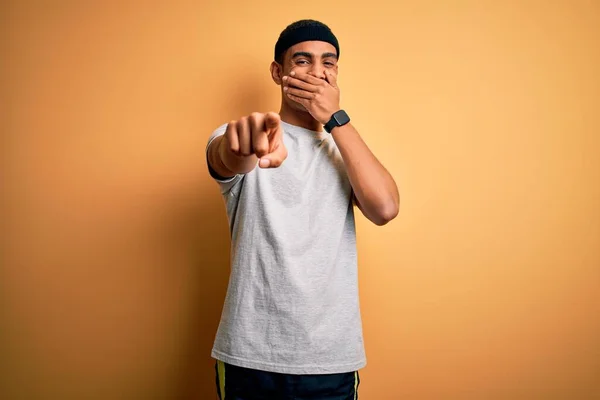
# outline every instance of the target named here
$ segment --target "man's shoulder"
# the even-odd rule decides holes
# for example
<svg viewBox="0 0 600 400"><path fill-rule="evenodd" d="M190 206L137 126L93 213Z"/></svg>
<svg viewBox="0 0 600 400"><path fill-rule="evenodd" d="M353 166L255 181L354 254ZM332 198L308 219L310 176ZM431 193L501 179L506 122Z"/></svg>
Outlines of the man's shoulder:
<svg viewBox="0 0 600 400"><path fill-rule="evenodd" d="M206 149L208 152L208 149L213 140L222 135L225 133L228 125L228 123L225 123L220 125L216 128L214 128L208 137L206 143Z"/></svg>
<svg viewBox="0 0 600 400"><path fill-rule="evenodd" d="M210 136L212 137L217 136L221 134L224 134L227 128L228 124L229 123L224 123L217 126L217 127L213 129Z"/></svg>

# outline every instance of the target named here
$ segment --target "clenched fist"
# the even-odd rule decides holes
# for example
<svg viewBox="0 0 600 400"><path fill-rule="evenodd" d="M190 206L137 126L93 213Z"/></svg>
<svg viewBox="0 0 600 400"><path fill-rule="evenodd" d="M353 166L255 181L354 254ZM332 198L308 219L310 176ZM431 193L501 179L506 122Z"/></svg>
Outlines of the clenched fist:
<svg viewBox="0 0 600 400"><path fill-rule="evenodd" d="M257 157L259 160L259 167L264 168L278 168L287 157L287 150L284 145L283 140L283 132L279 115L273 112L265 113L260 113L254 112L247 117L243 117L236 121L232 121L228 124L223 141L223 148L241 158Z"/></svg>

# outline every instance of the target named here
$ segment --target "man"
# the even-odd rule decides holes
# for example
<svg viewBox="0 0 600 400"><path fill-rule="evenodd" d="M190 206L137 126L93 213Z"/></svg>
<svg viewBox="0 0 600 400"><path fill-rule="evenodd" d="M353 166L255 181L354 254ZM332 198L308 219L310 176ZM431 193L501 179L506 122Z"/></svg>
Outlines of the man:
<svg viewBox="0 0 600 400"><path fill-rule="evenodd" d="M356 399L359 382L358 370L366 365L358 293L354 205L373 223L382 226L397 216L399 205L398 189L392 177L371 152L340 106L340 91L337 85L338 63L340 52L338 41L327 25L313 20L302 20L289 25L281 34L275 46L274 60L270 68L273 81L281 87L282 99L279 113L254 113L219 127L210 137L206 148L210 174L218 182L225 200L231 233L231 273L225 302L212 353L216 361L216 383L221 400L284 399L312 399L327 400Z"/></svg>

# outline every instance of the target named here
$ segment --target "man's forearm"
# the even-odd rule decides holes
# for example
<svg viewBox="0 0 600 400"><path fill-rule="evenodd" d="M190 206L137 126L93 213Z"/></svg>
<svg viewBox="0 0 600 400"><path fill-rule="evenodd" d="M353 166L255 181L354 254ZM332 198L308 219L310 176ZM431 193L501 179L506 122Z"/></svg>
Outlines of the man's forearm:
<svg viewBox="0 0 600 400"><path fill-rule="evenodd" d="M348 173L349 179L361 210L367 218L377 225L383 225L397 216L399 208L399 194L397 186L392 176L372 153L355 128L349 123L341 127L337 127L332 130L332 135L339 149Z"/></svg>

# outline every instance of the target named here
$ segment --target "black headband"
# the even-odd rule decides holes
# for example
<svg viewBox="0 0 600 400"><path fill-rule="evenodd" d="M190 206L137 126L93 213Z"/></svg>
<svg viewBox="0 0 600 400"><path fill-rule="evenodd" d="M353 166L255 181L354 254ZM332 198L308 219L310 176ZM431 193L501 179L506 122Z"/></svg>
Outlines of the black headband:
<svg viewBox="0 0 600 400"><path fill-rule="evenodd" d="M329 28L323 24L315 24L313 25L309 25L301 26L291 30L282 32L275 46L274 57L275 60L288 49L296 44L306 41L321 41L329 43L335 47L337 52L337 56L339 59L340 52L338 40Z"/></svg>

